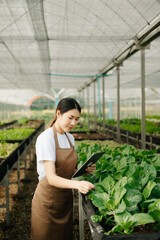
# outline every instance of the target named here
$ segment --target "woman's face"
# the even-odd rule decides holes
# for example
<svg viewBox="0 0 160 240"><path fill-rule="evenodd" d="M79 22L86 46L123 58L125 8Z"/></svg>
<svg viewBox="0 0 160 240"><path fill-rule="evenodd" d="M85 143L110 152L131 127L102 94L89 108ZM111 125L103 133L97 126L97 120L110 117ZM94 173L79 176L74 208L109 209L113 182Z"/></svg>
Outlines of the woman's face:
<svg viewBox="0 0 160 240"><path fill-rule="evenodd" d="M74 127L78 124L78 121L80 117L80 113L77 109L73 109L71 110L70 110L62 114L61 114L59 110L57 112L57 121L56 121L61 129L59 129L63 131L61 132L68 132Z"/></svg>

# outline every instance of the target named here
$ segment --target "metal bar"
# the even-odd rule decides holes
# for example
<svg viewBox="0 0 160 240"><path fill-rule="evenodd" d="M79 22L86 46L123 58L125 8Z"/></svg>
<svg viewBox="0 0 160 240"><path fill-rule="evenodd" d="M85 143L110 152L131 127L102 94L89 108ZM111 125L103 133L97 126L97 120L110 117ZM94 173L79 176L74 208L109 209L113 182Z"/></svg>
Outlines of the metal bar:
<svg viewBox="0 0 160 240"><path fill-rule="evenodd" d="M93 90L94 92L93 91L94 99L94 130L96 130L96 81L94 81L93 84Z"/></svg>
<svg viewBox="0 0 160 240"><path fill-rule="evenodd" d="M79 193L79 238L80 240L84 240L85 239L84 236L84 217L82 205L82 197L80 191Z"/></svg>
<svg viewBox="0 0 160 240"><path fill-rule="evenodd" d="M6 223L8 226L10 222L9 213L9 167L7 164L7 168L6 181Z"/></svg>
<svg viewBox="0 0 160 240"><path fill-rule="evenodd" d="M105 79L103 75L102 80L102 85L103 99L103 133L105 133Z"/></svg>
<svg viewBox="0 0 160 240"><path fill-rule="evenodd" d="M159 26L160 22L160 16L157 16L151 23L146 26L148 27L146 27L134 37L136 39L139 41L142 38L147 37L148 34ZM115 57L115 59L119 60L117 59L120 58L123 54L125 59L126 59L126 52L133 48L137 43L133 38L132 38L126 45L125 47L121 49L121 50ZM115 65L114 60L112 60L104 67L98 72L102 74L104 73L108 73L107 72L115 67ZM152 39L152 38L153 37L149 38ZM145 43L144 41L143 45ZM127 59L129 56L128 54L128 56ZM156 36L156 33L155 34Z"/></svg>
<svg viewBox="0 0 160 240"><path fill-rule="evenodd" d="M117 140L120 141L120 69L118 65L117 68Z"/></svg>
<svg viewBox="0 0 160 240"><path fill-rule="evenodd" d="M89 86L87 86L87 110L88 108L87 113L87 119L88 129L89 127Z"/></svg>
<svg viewBox="0 0 160 240"><path fill-rule="evenodd" d="M83 90L83 122L84 124L85 114L85 99L84 88Z"/></svg>
<svg viewBox="0 0 160 240"><path fill-rule="evenodd" d="M27 177L27 158L26 147L26 143L25 145L24 155L25 167L25 180Z"/></svg>
<svg viewBox="0 0 160 240"><path fill-rule="evenodd" d="M145 149L146 147L146 142L145 144L146 140L145 123L145 50L142 46L141 51L141 138L142 142L141 145L142 149Z"/></svg>
<svg viewBox="0 0 160 240"><path fill-rule="evenodd" d="M99 119L101 119L101 104L100 91L100 81L99 76L97 76L97 80L98 94L98 103L99 115Z"/></svg>
<svg viewBox="0 0 160 240"><path fill-rule="evenodd" d="M18 189L18 194L20 194L20 152L18 149L18 156L17 169L17 175Z"/></svg>

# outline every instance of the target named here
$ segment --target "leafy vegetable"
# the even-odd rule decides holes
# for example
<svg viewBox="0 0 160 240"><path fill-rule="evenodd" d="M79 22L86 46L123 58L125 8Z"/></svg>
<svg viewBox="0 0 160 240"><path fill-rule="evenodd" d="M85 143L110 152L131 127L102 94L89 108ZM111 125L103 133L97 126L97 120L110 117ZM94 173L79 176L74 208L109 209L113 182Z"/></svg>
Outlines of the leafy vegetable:
<svg viewBox="0 0 160 240"><path fill-rule="evenodd" d="M134 146L126 145L117 147L114 149L110 149L108 145L102 147L99 143L92 146L83 143L77 147L80 165L84 162L91 153L98 151L107 151L96 163L96 171L91 175L84 175L83 179L90 181L95 185L95 190L91 191L88 197L97 208L96 214L92 216L92 221L101 222L103 218L107 222L105 223L112 225L112 227L108 234L116 232L129 234L133 231L135 226L151 223L160 221L160 185L159 181L160 173L160 156L156 152L157 150L148 151L144 150L137 150Z"/></svg>
<svg viewBox="0 0 160 240"><path fill-rule="evenodd" d="M0 142L0 158L5 158L18 147L19 143L12 143Z"/></svg>
<svg viewBox="0 0 160 240"><path fill-rule="evenodd" d="M34 131L36 129L29 129L21 128L19 129L12 129L4 130L0 130L0 140L22 140L26 138L31 135Z"/></svg>

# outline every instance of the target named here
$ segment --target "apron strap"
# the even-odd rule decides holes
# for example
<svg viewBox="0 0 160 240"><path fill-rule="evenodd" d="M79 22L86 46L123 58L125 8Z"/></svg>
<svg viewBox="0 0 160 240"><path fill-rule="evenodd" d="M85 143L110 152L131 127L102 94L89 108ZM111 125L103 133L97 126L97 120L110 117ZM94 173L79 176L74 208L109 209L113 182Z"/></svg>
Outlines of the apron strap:
<svg viewBox="0 0 160 240"><path fill-rule="evenodd" d="M58 142L56 130L54 124L53 126L53 130L55 142L56 148L59 148L59 143Z"/></svg>
<svg viewBox="0 0 160 240"><path fill-rule="evenodd" d="M73 146L67 134L66 135L66 131L65 134L69 142L71 147L73 147Z"/></svg>

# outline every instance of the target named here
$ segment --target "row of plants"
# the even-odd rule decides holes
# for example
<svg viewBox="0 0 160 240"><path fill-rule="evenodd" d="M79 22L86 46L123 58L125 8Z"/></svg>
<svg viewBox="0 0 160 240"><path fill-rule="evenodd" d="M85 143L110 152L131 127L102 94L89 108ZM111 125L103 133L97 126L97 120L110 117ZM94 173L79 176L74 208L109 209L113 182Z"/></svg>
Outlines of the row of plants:
<svg viewBox="0 0 160 240"><path fill-rule="evenodd" d="M102 146L99 143L92 146L90 144L82 143L76 146L76 149L78 153L78 164L79 168L94 152L103 151L107 152L96 162L96 171L91 175L85 175L79 178L92 182L96 188L89 193L88 197L92 202L96 209L95 213L92 217L92 221L101 223L106 229L106 234L117 234L122 233L129 234L133 232L137 226L142 226L153 225L154 227L153 231L160 231L160 207L160 155L157 154L157 150L148 151L146 150L137 150L134 146L128 145L119 146L111 149L108 145Z"/></svg>
<svg viewBox="0 0 160 240"><path fill-rule="evenodd" d="M8 156L18 147L19 143L18 142L14 143L8 143L4 141L3 141L1 142L0 143L0 158L6 158Z"/></svg>
<svg viewBox="0 0 160 240"><path fill-rule="evenodd" d="M14 121L8 120L10 121L7 120L5 121L0 121L0 126L6 124L12 123Z"/></svg>
<svg viewBox="0 0 160 240"><path fill-rule="evenodd" d="M79 124L75 126L74 129L70 131L71 133L74 132L83 132L90 133L90 130L87 125L83 125Z"/></svg>
<svg viewBox="0 0 160 240"><path fill-rule="evenodd" d="M11 140L21 140L25 139L33 133L35 129L33 128L29 129L31 128L18 128L16 129L10 129L4 130L0 130L0 141Z"/></svg>
<svg viewBox="0 0 160 240"><path fill-rule="evenodd" d="M54 113L47 113L40 115L41 114L37 115L32 115L30 119L33 120L39 120L43 119L46 124L49 124L53 118L54 117Z"/></svg>
<svg viewBox="0 0 160 240"><path fill-rule="evenodd" d="M120 128L126 130L133 132L140 133L141 133L141 120L139 119L133 118L135 119L126 119L120 120ZM146 133L153 134L160 134L160 123L158 122L146 120L145 122L146 132ZM117 125L117 121L113 119L111 120L107 119L109 120L106 120L106 124L109 125L116 127ZM104 121L102 120L97 120L98 123L102 123Z"/></svg>

